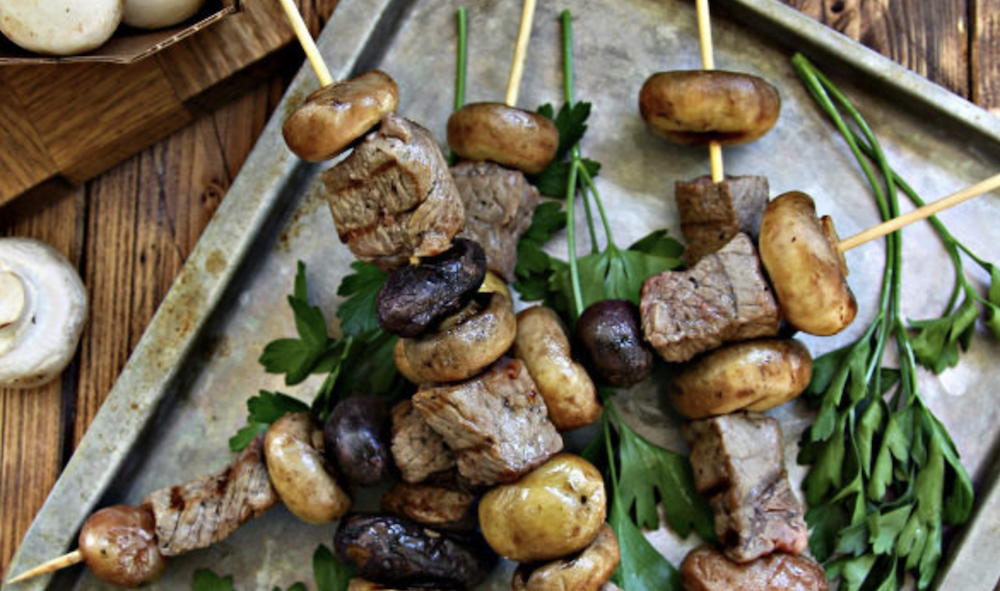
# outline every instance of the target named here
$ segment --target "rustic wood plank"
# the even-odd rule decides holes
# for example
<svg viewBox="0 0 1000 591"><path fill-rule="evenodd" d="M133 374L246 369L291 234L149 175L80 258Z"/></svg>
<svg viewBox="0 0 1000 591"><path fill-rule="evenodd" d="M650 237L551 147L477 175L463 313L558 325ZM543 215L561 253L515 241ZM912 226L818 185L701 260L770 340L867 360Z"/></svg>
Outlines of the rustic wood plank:
<svg viewBox="0 0 1000 591"><path fill-rule="evenodd" d="M72 420L78 362L73 362L61 378L45 386L28 390L0 389L0 516L0 576L6 573L7 565L34 517L44 502L63 467L70 451L63 436ZM8 205L0 210L0 236L32 237L48 242L79 266L83 242L83 209L85 192L62 183L49 183L35 190L40 194L30 196L31 208L22 207L28 200Z"/></svg>
<svg viewBox="0 0 1000 591"><path fill-rule="evenodd" d="M3 181L0 185L0 206L32 187L53 176L57 171L54 163L48 154L41 139L25 115L23 107L12 90L10 83L5 77L4 70L0 69L0 177Z"/></svg>
<svg viewBox="0 0 1000 591"><path fill-rule="evenodd" d="M912 70L964 97L969 97L968 26L967 20L969 0L950 0L946 2L900 2L892 0L781 0L789 5L898 62Z"/></svg>
<svg viewBox="0 0 1000 591"><path fill-rule="evenodd" d="M971 82L971 100L977 104L986 108L996 115L1000 117L1000 0L970 0L972 2L970 40Z"/></svg>

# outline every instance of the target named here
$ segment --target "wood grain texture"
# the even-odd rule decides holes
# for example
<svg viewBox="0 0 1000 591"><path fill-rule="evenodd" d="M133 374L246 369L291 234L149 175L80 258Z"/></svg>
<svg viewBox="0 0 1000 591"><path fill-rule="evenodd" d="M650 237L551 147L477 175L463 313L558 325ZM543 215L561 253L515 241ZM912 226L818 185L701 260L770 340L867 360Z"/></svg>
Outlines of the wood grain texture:
<svg viewBox="0 0 1000 591"><path fill-rule="evenodd" d="M972 101L988 109L995 115L1000 116L1000 0L977 0L973 3L970 52L971 56L971 64L970 97Z"/></svg>
<svg viewBox="0 0 1000 591"><path fill-rule="evenodd" d="M6 79L4 70L0 69L0 171L5 171L5 185L12 194L21 193L49 178L56 173L55 164L49 156L40 137L25 116L23 108L18 98L12 91L10 82Z"/></svg>

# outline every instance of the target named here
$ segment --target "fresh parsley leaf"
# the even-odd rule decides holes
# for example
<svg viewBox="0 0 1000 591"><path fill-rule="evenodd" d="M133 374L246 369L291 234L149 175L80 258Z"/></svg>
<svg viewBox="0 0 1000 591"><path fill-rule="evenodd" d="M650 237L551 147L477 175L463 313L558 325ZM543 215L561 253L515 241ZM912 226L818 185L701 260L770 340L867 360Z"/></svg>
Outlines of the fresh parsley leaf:
<svg viewBox="0 0 1000 591"><path fill-rule="evenodd" d="M309 412L309 406L298 399L279 392L269 392L262 389L258 395L250 398L247 402L248 413L247 426L239 430L237 434L228 441L232 451L240 451L250 444L257 435L266 431L271 424L286 414L300 412Z"/></svg>
<svg viewBox="0 0 1000 591"><path fill-rule="evenodd" d="M342 333L346 336L357 336L362 334L369 333L378 328L376 309L376 302L377 296L385 282L388 275L373 264L356 261L350 264L355 273L343 277L336 294L348 298L339 305L336 313L341 322Z"/></svg>
<svg viewBox="0 0 1000 591"><path fill-rule="evenodd" d="M655 530L659 525L659 516L656 508L659 497L670 528L684 538L694 529L703 540L710 541L715 539L713 515L711 509L695 488L691 467L686 457L654 445L637 433L623 421L617 420L620 442L621 475L620 498L622 507L628 510L635 505L637 525Z"/></svg>
<svg viewBox="0 0 1000 591"><path fill-rule="evenodd" d="M651 276L680 266L680 260L657 256L634 250L621 250L610 243L603 251L587 255L577 260L584 309L597 301L609 299L626 299L637 305L639 304L643 282ZM572 284L570 270L568 265L552 275L551 286L554 291L559 292L570 301L572 297Z"/></svg>
<svg viewBox="0 0 1000 591"><path fill-rule="evenodd" d="M540 244L544 244L556 233L565 228L566 224L565 216L561 202L557 201L544 201L535 208L531 224L522 238Z"/></svg>
<svg viewBox="0 0 1000 591"><path fill-rule="evenodd" d="M192 586L192 591L234 591L233 584L233 577L230 575L224 577L220 577L210 570L202 569L195 571Z"/></svg>
<svg viewBox="0 0 1000 591"><path fill-rule="evenodd" d="M569 152L571 148L581 140L587 129L586 122L592 110L591 103L580 101L571 106L565 103L561 106L557 115L553 117L554 107L550 104L545 104L537 109L538 114L553 120L559 133L560 139L559 145L556 153L555 160L562 160Z"/></svg>
<svg viewBox="0 0 1000 591"><path fill-rule="evenodd" d="M313 556L313 568L314 576L317 586L317 591L346 591L350 580L355 576L353 569L348 565L338 560L326 546L319 544Z"/></svg>
<svg viewBox="0 0 1000 591"><path fill-rule="evenodd" d="M529 177L529 181L537 188L542 195L553 197L565 196L568 188L568 178L571 162L554 160L541 173ZM582 157L582 162L592 177L598 176L601 167L600 163Z"/></svg>
<svg viewBox="0 0 1000 591"><path fill-rule="evenodd" d="M542 247L554 234L565 228L565 215L559 202L548 201L540 204L534 212L531 225L519 241L517 247L518 256L515 271L517 279L513 286L518 293L522 301L529 302L546 300L550 299L550 279L553 273L564 267L566 263L547 254ZM565 310L565 305L560 309L555 301L548 303L561 312Z"/></svg>
<svg viewBox="0 0 1000 591"><path fill-rule="evenodd" d="M959 346L963 350L967 349L975 328L975 323L978 316L978 310L972 297L967 296L959 307L949 314L936 319L911 321L910 326L918 331L912 340L913 351L918 362L936 373L940 373L945 369L958 363L960 351Z"/></svg>
<svg viewBox="0 0 1000 591"><path fill-rule="evenodd" d="M683 591L677 571L649 542L638 527L630 519L627 512L622 508L618 498L620 490L615 489L608 523L614 531L620 547L620 563L612 579L618 586L629 591Z"/></svg>
<svg viewBox="0 0 1000 591"><path fill-rule="evenodd" d="M668 230L664 229L660 229L652 232L646 236L640 239L630 246L628 250L640 252L660 258L675 259L679 264L684 252L684 244L668 236Z"/></svg>

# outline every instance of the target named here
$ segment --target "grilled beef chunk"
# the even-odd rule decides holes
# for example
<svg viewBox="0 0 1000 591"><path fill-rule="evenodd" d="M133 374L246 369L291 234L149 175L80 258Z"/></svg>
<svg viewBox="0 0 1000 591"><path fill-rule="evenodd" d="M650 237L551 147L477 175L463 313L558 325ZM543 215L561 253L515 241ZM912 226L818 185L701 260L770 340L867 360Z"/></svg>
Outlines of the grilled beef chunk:
<svg viewBox="0 0 1000 591"><path fill-rule="evenodd" d="M798 554L805 550L808 543L808 530L803 518L802 507L791 491L784 463L784 445L779 423L774 419L753 413L736 413L684 424L681 431L691 447L690 459L693 469L696 489L708 498L715 514L715 527L728 557L737 562L747 562L776 551Z"/></svg>
<svg viewBox="0 0 1000 591"><path fill-rule="evenodd" d="M445 443L444 438L431 428L421 414L412 404L410 400L405 400L396 404L392 409L392 452L395 463L400 470L403 480L412 483L423 481L432 474L453 468L456 462L455 455Z"/></svg>
<svg viewBox="0 0 1000 591"><path fill-rule="evenodd" d="M152 511L155 519L157 540L162 555L172 556L208 546L223 539L248 520L256 517L280 501L270 482L263 455L263 436L259 436L222 471L198 478L184 485L163 488L150 493L141 504Z"/></svg>
<svg viewBox="0 0 1000 591"><path fill-rule="evenodd" d="M810 558L777 553L743 564L733 562L720 552L709 546L702 546L689 553L680 567L680 581L686 591L827 591L828 585L826 575L821 565Z"/></svg>
<svg viewBox="0 0 1000 591"><path fill-rule="evenodd" d="M522 172L505 168L491 162L462 162L451 169L452 174L465 208L465 227L460 235L470 238L481 244L486 252L488 269L510 283L514 282L518 240L531 224L533 213L540 199L538 190L528 182Z"/></svg>
<svg viewBox="0 0 1000 591"><path fill-rule="evenodd" d="M392 515L356 514L342 519L334 538L334 548L338 557L355 567L359 575L373 582L408 587L436 587L440 589L469 589L485 579L497 561L497 557L480 537L438 533L406 518Z"/></svg>
<svg viewBox="0 0 1000 591"><path fill-rule="evenodd" d="M449 250L439 255L423 259L416 265L405 265L392 271L377 296L376 309L379 325L385 331L407 338L416 337L445 317L456 312L464 307L483 283L487 268L486 255L481 246L472 240L457 238Z"/></svg>
<svg viewBox="0 0 1000 591"><path fill-rule="evenodd" d="M517 360L502 358L480 375L464 382L439 386L423 385L413 397L413 404L432 428L443 436L448 445L456 452L459 473L473 484L491 484L511 482L543 463L563 448L562 439L549 419L546 405L523 363Z"/></svg>
<svg viewBox="0 0 1000 591"><path fill-rule="evenodd" d="M713 183L710 176L703 176L689 182L677 181L675 187L675 197L681 221L681 228L687 243L685 257L688 265L692 266L705 255L719 250L740 232L746 233L756 240L761 222L763 211L767 204L769 191L767 179L762 176L750 176L728 177L717 184Z"/></svg>
<svg viewBox="0 0 1000 591"><path fill-rule="evenodd" d="M705 256L695 267L686 271L667 271L647 279L643 285L640 307L644 337L667 362L686 362L697 354L717 347L725 342L777 335L779 326L779 315L776 302L761 269L760 261L750 238L741 232L719 252Z"/></svg>
<svg viewBox="0 0 1000 591"><path fill-rule="evenodd" d="M389 270L405 263L412 256L423 257L436 255L448 249L454 236L464 225L463 205L437 143L426 129L401 117L390 114L383 119L380 128L366 136L349 157L325 173L328 203L340 238L360 260L377 264L382 270Z"/></svg>
<svg viewBox="0 0 1000 591"><path fill-rule="evenodd" d="M478 522L477 513L474 508L476 498L473 493L462 489L455 485L422 483L416 484L397 482L382 496L380 507L382 511L404 516L439 530L467 532L475 529Z"/></svg>

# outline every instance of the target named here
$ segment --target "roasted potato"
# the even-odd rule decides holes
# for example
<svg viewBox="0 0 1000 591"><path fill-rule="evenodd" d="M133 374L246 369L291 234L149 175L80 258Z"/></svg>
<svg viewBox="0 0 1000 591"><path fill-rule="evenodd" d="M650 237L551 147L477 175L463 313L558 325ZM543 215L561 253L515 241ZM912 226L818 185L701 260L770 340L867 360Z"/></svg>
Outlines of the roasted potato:
<svg viewBox="0 0 1000 591"><path fill-rule="evenodd" d="M460 381L473 376L495 361L509 349L516 335L516 321L510 301L499 293L486 293L478 292L467 306L453 316L447 318L434 330L411 339L403 339L402 349L408 366L408 371L418 384Z"/></svg>
<svg viewBox="0 0 1000 591"><path fill-rule="evenodd" d="M812 376L812 359L807 348L797 340L764 339L729 344L699 357L684 366L674 374L671 400L677 412L689 419L700 419L741 410L761 412L779 405L800 395L808 385Z"/></svg>
<svg viewBox="0 0 1000 591"><path fill-rule="evenodd" d="M556 589L566 591L599 591L610 578L618 566L620 559L620 550L618 542L612 529L608 524L604 524L593 542L580 553L571 557L540 565L522 565L515 571L512 582L513 591L547 591Z"/></svg>
<svg viewBox="0 0 1000 591"><path fill-rule="evenodd" d="M490 546L500 555L519 562L540 562L563 557L586 548L597 536L606 519L606 496L602 474L593 466L581 457L562 452L515 483L495 487L484 495L479 504L479 518L483 535Z"/></svg>
<svg viewBox="0 0 1000 591"><path fill-rule="evenodd" d="M517 330L514 346L514 355L524 362L547 406L550 419L558 430L566 430L580 427L591 423L601 416L603 408L597 397L595 386L584 368L571 357L570 343L560 320L552 309L536 306L517 313Z"/></svg>
<svg viewBox="0 0 1000 591"><path fill-rule="evenodd" d="M447 125L447 138L450 149L463 158L476 161L487 160L531 174L541 173L554 157L559 144L559 133L554 123L544 116L514 108L500 103L473 103L464 106L450 116Z"/></svg>
<svg viewBox="0 0 1000 591"><path fill-rule="evenodd" d="M750 142L764 135L774 126L780 113L781 99L777 90L761 78L747 74L723 71L692 70L663 72L655 74L646 80L639 94L640 112L651 131L675 143L686 145L706 145L713 141L728 145Z"/></svg>
<svg viewBox="0 0 1000 591"><path fill-rule="evenodd" d="M798 330L820 336L830 336L843 330L852 322L857 312L857 303L846 279L847 269L830 219L818 220L813 199L804 193L794 191L780 195L767 205L760 228L759 250L762 262L770 278L784 319Z"/></svg>
<svg viewBox="0 0 1000 591"><path fill-rule="evenodd" d="M304 521L315 524L331 522L344 515L351 508L351 499L328 470L327 464L318 448L323 440L322 431L315 426L307 413L287 414L273 423L265 435L264 447L266 463L272 484L289 511Z"/></svg>

